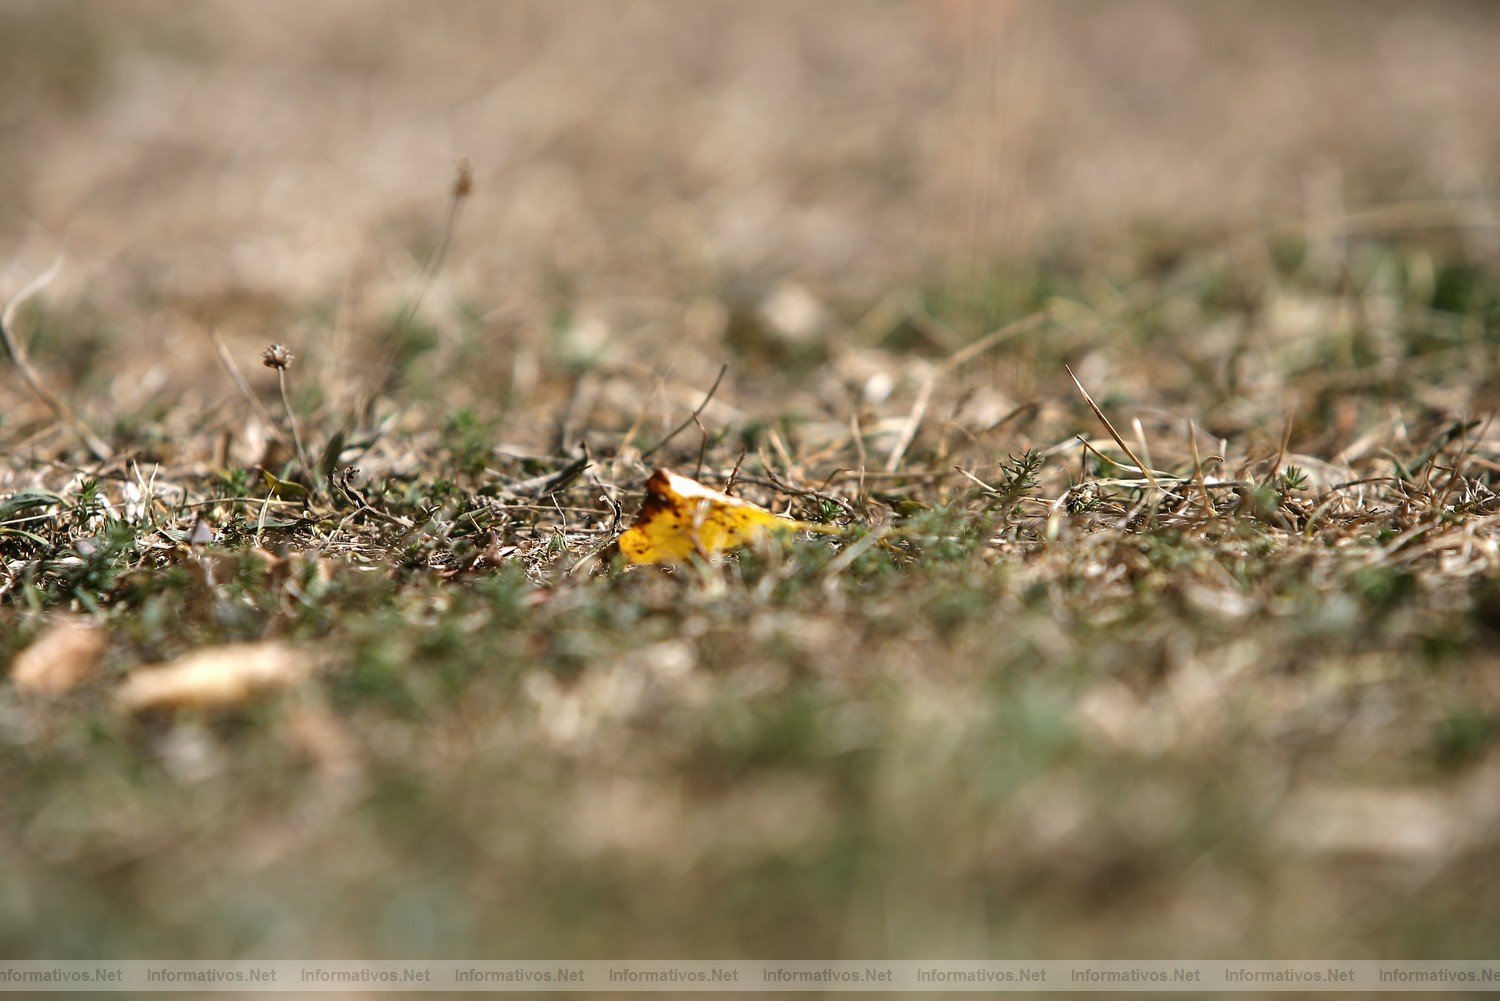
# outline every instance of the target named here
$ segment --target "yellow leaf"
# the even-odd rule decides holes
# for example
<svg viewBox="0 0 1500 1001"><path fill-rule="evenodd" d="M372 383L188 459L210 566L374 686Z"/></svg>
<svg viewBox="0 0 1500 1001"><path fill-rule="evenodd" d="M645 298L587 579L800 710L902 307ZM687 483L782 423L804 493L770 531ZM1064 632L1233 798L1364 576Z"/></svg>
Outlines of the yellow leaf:
<svg viewBox="0 0 1500 1001"><path fill-rule="evenodd" d="M261 467L260 472L267 489L274 496L281 499L300 499L308 497L310 493L308 489L300 484L279 478L267 470Z"/></svg>
<svg viewBox="0 0 1500 1001"><path fill-rule="evenodd" d="M687 563L694 554L705 557L755 542L769 533L794 530L799 524L748 502L711 489L691 479L663 470L655 470L646 483L646 497L636 521L619 539L620 551L630 563Z"/></svg>

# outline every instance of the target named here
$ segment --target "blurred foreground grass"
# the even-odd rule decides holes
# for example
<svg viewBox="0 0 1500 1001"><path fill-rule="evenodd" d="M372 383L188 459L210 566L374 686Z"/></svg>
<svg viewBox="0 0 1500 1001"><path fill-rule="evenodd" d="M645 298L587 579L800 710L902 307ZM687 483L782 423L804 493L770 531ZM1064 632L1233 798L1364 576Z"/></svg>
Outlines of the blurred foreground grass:
<svg viewBox="0 0 1500 1001"><path fill-rule="evenodd" d="M1336 268L1293 238L1252 259L1198 249L1121 282L1066 268L926 291L817 323L849 325L842 340L807 341L771 306L744 314L724 385L695 427L642 458L703 396L712 375L668 393L625 359L578 360L579 329L562 320L541 353L530 407L453 408L441 393L473 376L471 347L437 335L404 358L401 396L363 401L327 374L339 361L313 348L287 372L303 433L343 486L327 487L292 454L275 386L240 352L273 426L239 400L100 414L117 458L96 462L41 412L4 427L0 658L25 648L56 615L84 616L108 629L101 673L56 700L0 687L0 943L14 956L1040 956L1484 957L1500 935L1500 540L1495 528L1500 432L1491 427L1500 298L1496 274L1440 240L1355 241ZM619 567L606 545L635 509L649 464L690 472L802 518L849 526L845 539L809 538L675 571ZM215 644L283 639L321 666L308 682L233 712L130 718L112 702L118 680L137 667ZM1069 363L1164 489L1142 480L1066 380ZM28 329L86 336L89 317L28 309ZM975 339L1031 309L1044 312L1012 337ZM588 444L591 466L551 481Z"/></svg>

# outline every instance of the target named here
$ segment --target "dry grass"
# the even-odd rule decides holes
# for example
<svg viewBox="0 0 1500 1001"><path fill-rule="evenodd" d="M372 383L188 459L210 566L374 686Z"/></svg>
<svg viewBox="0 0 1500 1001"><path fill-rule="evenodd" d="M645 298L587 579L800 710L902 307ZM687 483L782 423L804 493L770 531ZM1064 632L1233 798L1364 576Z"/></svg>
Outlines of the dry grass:
<svg viewBox="0 0 1500 1001"><path fill-rule="evenodd" d="M1491 73L1496 14L1483 5L1198 8L1172 5L413 6L174 7L13 5L0 18L29 60L0 60L30 102L0 101L9 143L6 297L67 249L61 277L7 318L32 380L0 379L0 657L26 649L59 616L104 630L103 661L51 696L0 685L0 939L13 955L1285 955L1481 955L1500 933L1500 751L1497 328ZM609 548L658 463L845 534L810 536L676 572L621 567ZM300 652L316 672L235 712L135 717L115 704L131 672L211 646L263 642ZM442 202L456 153L473 157L472 190ZM256 364L270 342L289 345L291 367Z"/></svg>

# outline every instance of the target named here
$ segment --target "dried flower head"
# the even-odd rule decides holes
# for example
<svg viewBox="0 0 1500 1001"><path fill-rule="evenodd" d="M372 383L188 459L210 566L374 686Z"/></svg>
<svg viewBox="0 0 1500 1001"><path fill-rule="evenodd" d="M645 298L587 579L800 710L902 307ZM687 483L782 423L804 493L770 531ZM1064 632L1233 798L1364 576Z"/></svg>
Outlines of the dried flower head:
<svg viewBox="0 0 1500 1001"><path fill-rule="evenodd" d="M461 200L469 196L472 191L474 178L472 163L467 157L460 157L456 163L456 177L452 189L452 197L456 200Z"/></svg>
<svg viewBox="0 0 1500 1001"><path fill-rule="evenodd" d="M283 370L287 369L295 357L286 346L281 344L273 344L262 353L262 362L266 367Z"/></svg>

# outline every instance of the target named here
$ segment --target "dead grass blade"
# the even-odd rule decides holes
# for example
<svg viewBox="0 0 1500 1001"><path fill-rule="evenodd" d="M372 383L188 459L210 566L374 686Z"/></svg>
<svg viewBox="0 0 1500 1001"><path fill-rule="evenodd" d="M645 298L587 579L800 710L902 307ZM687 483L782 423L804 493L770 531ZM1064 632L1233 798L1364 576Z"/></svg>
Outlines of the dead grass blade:
<svg viewBox="0 0 1500 1001"><path fill-rule="evenodd" d="M15 365L23 381L37 399L58 416L96 459L106 462L114 453L76 414L68 404L48 386L31 364L23 347L14 334L14 322L21 305L39 292L54 279L61 268L62 262L60 257L51 267L21 290L0 312L0 342Z"/></svg>
<svg viewBox="0 0 1500 1001"><path fill-rule="evenodd" d="M1029 315L1006 325L982 337L954 353L942 363L938 371L939 376L944 375L956 369L1002 343L1037 328L1050 318L1050 311L1044 310Z"/></svg>
<svg viewBox="0 0 1500 1001"><path fill-rule="evenodd" d="M1140 471L1150 484L1163 493L1167 492L1156 479L1150 470L1128 445L1093 399L1071 368L1065 365L1067 372L1087 404L1115 442Z"/></svg>
<svg viewBox="0 0 1500 1001"><path fill-rule="evenodd" d="M902 460L916 437L930 400L937 379L936 375L932 375L922 382L912 409L888 458L885 469L886 473L896 473Z"/></svg>
<svg viewBox="0 0 1500 1001"><path fill-rule="evenodd" d="M1204 474L1202 461L1196 439L1196 428L1193 420L1189 417L1188 424L1188 435L1193 464L1194 478L1198 486L1205 512L1211 517L1217 513L1213 505L1212 500L1209 494Z"/></svg>
<svg viewBox="0 0 1500 1001"><path fill-rule="evenodd" d="M221 365L273 437L279 441L285 441L285 436L265 407L256 396L234 360L217 328L205 325L204 329L211 341Z"/></svg>

